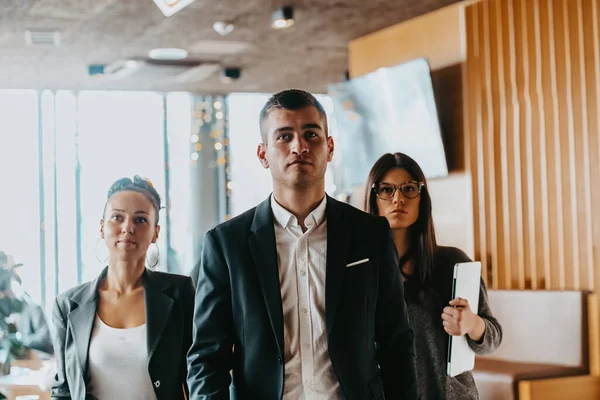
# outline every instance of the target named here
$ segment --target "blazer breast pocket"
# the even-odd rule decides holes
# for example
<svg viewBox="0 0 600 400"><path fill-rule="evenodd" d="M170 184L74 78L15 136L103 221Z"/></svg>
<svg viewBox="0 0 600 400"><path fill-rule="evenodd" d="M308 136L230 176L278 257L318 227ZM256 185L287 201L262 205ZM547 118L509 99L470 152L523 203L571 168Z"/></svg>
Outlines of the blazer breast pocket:
<svg viewBox="0 0 600 400"><path fill-rule="evenodd" d="M346 268L354 268L369 265L369 258L364 258L348 263L346 266Z"/></svg>
<svg viewBox="0 0 600 400"><path fill-rule="evenodd" d="M367 257L351 257L349 262L346 263L344 274L349 284L356 286L356 289L363 289L371 284L372 276L374 275L373 264Z"/></svg>

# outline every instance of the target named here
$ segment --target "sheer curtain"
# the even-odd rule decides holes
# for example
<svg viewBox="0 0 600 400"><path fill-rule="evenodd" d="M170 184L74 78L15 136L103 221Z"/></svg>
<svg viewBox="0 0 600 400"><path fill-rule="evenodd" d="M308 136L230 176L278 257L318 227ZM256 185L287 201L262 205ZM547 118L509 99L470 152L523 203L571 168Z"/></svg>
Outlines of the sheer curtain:
<svg viewBox="0 0 600 400"><path fill-rule="evenodd" d="M19 272L22 278L25 289L31 293L35 301L41 301L40 252L40 238L43 227L40 217L40 194L38 144L38 97L35 91L8 91L0 91L0 250L13 256L15 263L24 263Z"/></svg>

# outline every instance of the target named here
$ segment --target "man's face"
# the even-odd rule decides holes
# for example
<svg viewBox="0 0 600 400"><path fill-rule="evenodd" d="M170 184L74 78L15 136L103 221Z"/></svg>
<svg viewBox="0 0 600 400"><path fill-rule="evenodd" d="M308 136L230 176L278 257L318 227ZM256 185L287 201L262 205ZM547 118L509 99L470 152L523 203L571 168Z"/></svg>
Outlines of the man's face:
<svg viewBox="0 0 600 400"><path fill-rule="evenodd" d="M263 167L271 170L274 186L280 185L285 187L303 189L312 187L324 182L324 177L328 162L332 160L334 148L333 139L327 135L326 121L315 107L308 107L296 110L276 109L270 112L263 122L261 128L265 142L258 146L257 155Z"/></svg>

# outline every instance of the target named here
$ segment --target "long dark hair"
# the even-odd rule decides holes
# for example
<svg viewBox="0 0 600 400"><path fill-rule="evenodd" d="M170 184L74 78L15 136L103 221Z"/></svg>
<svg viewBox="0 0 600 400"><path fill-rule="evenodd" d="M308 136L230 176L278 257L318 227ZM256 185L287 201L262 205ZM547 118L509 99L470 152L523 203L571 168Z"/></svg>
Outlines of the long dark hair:
<svg viewBox="0 0 600 400"><path fill-rule="evenodd" d="M420 194L419 215L417 220L409 229L411 240L409 251L414 261L414 277L420 289L430 287L434 264L434 256L437 250L437 245L432 215L432 206L424 173L416 161L407 155L399 152L393 154L389 153L385 154L377 160L369 173L364 208L368 212L375 215L379 215L376 198L376 193L371 187L380 183L385 175L391 170L397 168L406 170L414 180L426 183Z"/></svg>

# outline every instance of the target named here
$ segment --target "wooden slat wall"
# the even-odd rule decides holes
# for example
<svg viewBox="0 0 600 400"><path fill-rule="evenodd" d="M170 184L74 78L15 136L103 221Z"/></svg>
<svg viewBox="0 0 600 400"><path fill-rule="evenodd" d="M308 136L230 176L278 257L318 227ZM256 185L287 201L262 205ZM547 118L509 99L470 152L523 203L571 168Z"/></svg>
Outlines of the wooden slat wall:
<svg viewBox="0 0 600 400"><path fill-rule="evenodd" d="M490 287L505 289L600 289L600 274L593 271L600 260L600 0L485 0L465 7L466 61L463 69L466 165L472 176L475 232L475 256L484 263L484 275Z"/></svg>

